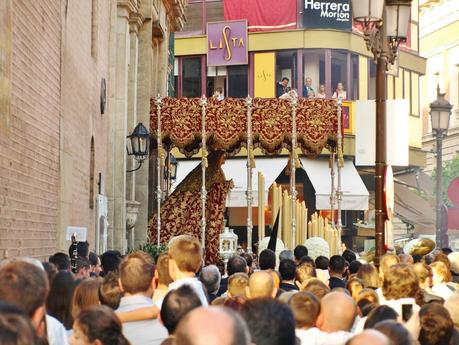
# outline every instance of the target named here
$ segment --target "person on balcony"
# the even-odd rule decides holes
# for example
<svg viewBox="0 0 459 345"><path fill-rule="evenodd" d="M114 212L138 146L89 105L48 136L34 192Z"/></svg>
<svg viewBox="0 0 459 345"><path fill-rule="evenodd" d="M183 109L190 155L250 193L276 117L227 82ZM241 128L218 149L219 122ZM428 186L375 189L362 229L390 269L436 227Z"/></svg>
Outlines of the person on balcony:
<svg viewBox="0 0 459 345"><path fill-rule="evenodd" d="M316 95L316 98L321 99L325 99L326 97L325 86L324 84L320 84L319 87L319 89Z"/></svg>
<svg viewBox="0 0 459 345"><path fill-rule="evenodd" d="M276 84L276 98L278 98L289 91L286 89L288 88L289 80L287 77L283 77L281 81Z"/></svg>
<svg viewBox="0 0 459 345"><path fill-rule="evenodd" d="M308 77L305 78L305 83L303 87L303 96L306 98L315 98L316 96L314 88L312 86L312 78Z"/></svg>
<svg viewBox="0 0 459 345"><path fill-rule="evenodd" d="M333 94L332 98L335 99L336 99L340 98L344 100L347 99L347 94L345 90L344 89L343 83L339 82L335 91Z"/></svg>

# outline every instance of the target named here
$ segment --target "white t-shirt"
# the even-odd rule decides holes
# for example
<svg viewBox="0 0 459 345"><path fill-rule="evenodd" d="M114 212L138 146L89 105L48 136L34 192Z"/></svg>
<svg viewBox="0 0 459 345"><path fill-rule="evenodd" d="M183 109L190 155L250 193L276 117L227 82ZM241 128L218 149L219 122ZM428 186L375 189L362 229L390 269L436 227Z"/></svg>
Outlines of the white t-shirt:
<svg viewBox="0 0 459 345"><path fill-rule="evenodd" d="M452 295L454 291L448 287L445 283L441 283L441 284L434 285L431 289L433 294L442 298L445 300L446 300Z"/></svg>
<svg viewBox="0 0 459 345"><path fill-rule="evenodd" d="M336 332L330 333L324 332L315 327L307 330L300 329L296 329L296 335L300 340L302 345L344 345L353 335L352 333L343 331Z"/></svg>
<svg viewBox="0 0 459 345"><path fill-rule="evenodd" d="M191 278L183 278L176 281L170 284L169 285L169 290L175 290L182 286L187 285L191 287L195 292L199 298L203 306L208 306L208 302L207 297L204 291L204 287L202 283L198 279L194 277L189 277Z"/></svg>
<svg viewBox="0 0 459 345"><path fill-rule="evenodd" d="M380 306L382 303L383 305L386 300L383 294L382 288L379 288L375 290L375 291L378 296Z"/></svg>
<svg viewBox="0 0 459 345"><path fill-rule="evenodd" d="M384 305L386 305L390 307L397 312L397 313L401 318L402 316L402 305L406 304L413 305L413 313L418 313L420 309L420 308L416 303L414 299L415 298L400 298L402 299L392 300L386 300L382 303L379 304Z"/></svg>
<svg viewBox="0 0 459 345"><path fill-rule="evenodd" d="M47 334L49 345L67 345L69 344L68 339L68 335L63 325L55 318L49 315L46 315L46 320Z"/></svg>
<svg viewBox="0 0 459 345"><path fill-rule="evenodd" d="M123 333L132 345L160 345L168 336L168 332L158 319L153 319L151 320L146 320L131 322L127 322L123 323ZM121 298L119 308L115 311L120 312L127 312L146 307L151 307L155 305L151 298L140 295L135 295L131 296L128 296Z"/></svg>

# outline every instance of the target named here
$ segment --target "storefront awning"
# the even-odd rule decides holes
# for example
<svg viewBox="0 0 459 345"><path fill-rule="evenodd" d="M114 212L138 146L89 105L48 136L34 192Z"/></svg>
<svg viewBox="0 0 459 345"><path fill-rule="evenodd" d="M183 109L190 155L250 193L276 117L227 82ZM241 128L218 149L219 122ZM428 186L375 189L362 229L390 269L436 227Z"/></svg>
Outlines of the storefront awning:
<svg viewBox="0 0 459 345"><path fill-rule="evenodd" d="M352 161L345 161L344 166L341 171L341 188L343 195L341 205L341 210L367 210L369 194L365 186ZM308 176L316 192L316 208L320 210L326 210L330 209L331 178L330 176L329 161L320 159L314 160L305 158L301 158L302 165ZM335 170L335 189L337 186L337 170Z"/></svg>
<svg viewBox="0 0 459 345"><path fill-rule="evenodd" d="M435 234L435 214L434 209L427 201L405 186L395 182L395 214L406 222L414 226L416 233L421 234Z"/></svg>
<svg viewBox="0 0 459 345"><path fill-rule="evenodd" d="M401 175L396 175L395 178L396 182L400 181L402 185L405 184L409 187L417 189L424 192L430 196L434 196L434 183L431 177L423 172L418 171Z"/></svg>
<svg viewBox="0 0 459 345"><path fill-rule="evenodd" d="M246 191L247 191L247 159L227 159L222 167L225 173L226 179L233 179L234 187L229 193L226 206L229 207L247 207ZM288 161L288 157L278 157L274 158L255 158L256 168L252 168L252 187L253 205L254 207L258 206L258 173L260 170L265 178L265 201L267 201L268 193L269 188L285 167Z"/></svg>
<svg viewBox="0 0 459 345"><path fill-rule="evenodd" d="M246 195L247 187L247 161L244 157L243 159L227 159L222 167L227 180L233 179L234 188L229 192L226 207L247 207ZM255 162L256 167L252 169L252 187L253 205L255 208L258 204L258 173L260 170L265 178L265 201L267 201L269 188L285 167L288 161L287 157L278 157L274 158L256 158ZM176 180L172 187L172 192L181 183L192 170L200 164L201 160L197 159L191 160L180 160L178 164Z"/></svg>

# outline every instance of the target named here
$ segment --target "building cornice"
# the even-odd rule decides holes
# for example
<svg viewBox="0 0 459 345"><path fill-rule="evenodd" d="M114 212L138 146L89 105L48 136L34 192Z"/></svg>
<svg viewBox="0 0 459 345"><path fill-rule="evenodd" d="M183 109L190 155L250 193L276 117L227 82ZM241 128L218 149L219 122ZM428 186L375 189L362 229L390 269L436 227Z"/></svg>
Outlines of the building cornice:
<svg viewBox="0 0 459 345"><path fill-rule="evenodd" d="M166 8L170 30L174 32L179 31L184 27L185 19L186 21L185 10L186 4L184 0L164 0L164 4Z"/></svg>
<svg viewBox="0 0 459 345"><path fill-rule="evenodd" d="M250 32L248 35L248 47L250 52L272 51L276 50L293 49L339 49L346 50L371 58L371 53L367 49L361 35L354 33L330 30L313 30L298 29L292 30L266 32ZM207 46L206 35L196 35L187 37L175 35L175 56L198 55L202 55L207 54ZM420 56L416 53L404 50L399 50L399 66L424 75L426 71L426 59Z"/></svg>
<svg viewBox="0 0 459 345"><path fill-rule="evenodd" d="M130 13L139 11L138 10L140 1L136 0L117 0L117 6L120 8L124 8L130 12Z"/></svg>
<svg viewBox="0 0 459 345"><path fill-rule="evenodd" d="M129 18L130 32L133 32L138 33L145 20L144 16L140 13L138 12L134 12L136 13L132 13Z"/></svg>
<svg viewBox="0 0 459 345"><path fill-rule="evenodd" d="M459 137L459 126L457 126L449 129L446 137L444 137L444 140L447 140ZM426 144L430 144L435 142L436 138L436 137L432 135L432 132L428 132L428 133L423 134L422 141L423 145Z"/></svg>

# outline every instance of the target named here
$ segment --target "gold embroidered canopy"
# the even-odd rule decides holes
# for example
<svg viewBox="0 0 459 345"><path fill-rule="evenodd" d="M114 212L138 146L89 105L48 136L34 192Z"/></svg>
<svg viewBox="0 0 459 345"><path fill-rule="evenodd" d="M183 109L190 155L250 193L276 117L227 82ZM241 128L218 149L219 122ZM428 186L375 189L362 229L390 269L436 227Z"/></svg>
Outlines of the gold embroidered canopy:
<svg viewBox="0 0 459 345"><path fill-rule="evenodd" d="M222 150L231 155L237 153L247 142L247 106L246 99L229 98L222 100L211 98L203 105L200 98L163 98L160 106L161 140L165 148L169 150L176 146L185 156L190 157L198 152L202 143L202 115L204 110L205 118L205 132L208 151ZM287 99L268 99L256 98L252 100L251 111L251 117L253 144L253 148L260 147L265 154L270 155L278 154L284 148L291 149L292 135L292 102ZM319 155L324 147L335 146L337 129L337 106L335 100L313 99L299 99L296 105L296 123L297 145L306 156L314 156ZM152 137L156 138L158 124L156 99L151 99L151 119L150 128ZM150 140L154 144L158 140Z"/></svg>

